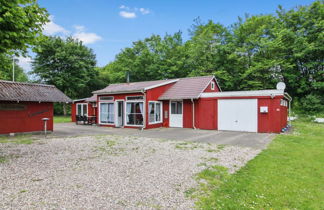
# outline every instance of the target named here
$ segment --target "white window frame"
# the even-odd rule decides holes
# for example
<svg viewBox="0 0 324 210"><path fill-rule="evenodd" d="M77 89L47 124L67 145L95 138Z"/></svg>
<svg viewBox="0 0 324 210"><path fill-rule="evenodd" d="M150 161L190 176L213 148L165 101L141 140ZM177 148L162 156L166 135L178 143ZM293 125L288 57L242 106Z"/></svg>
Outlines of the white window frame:
<svg viewBox="0 0 324 210"><path fill-rule="evenodd" d="M145 116L146 109L144 98L143 100L126 100L124 103L124 124L125 126L134 127L144 127L145 125L145 121L146 123L145 119L146 115ZM143 114L142 112L143 118L143 125L138 125L128 124L127 121L127 103L143 103ZM127 99L127 97L125 98Z"/></svg>
<svg viewBox="0 0 324 210"><path fill-rule="evenodd" d="M144 96L142 95L134 95L132 96L126 96L126 101L138 101L136 102L140 101L144 101ZM129 99L129 97L142 97L142 99Z"/></svg>
<svg viewBox="0 0 324 210"><path fill-rule="evenodd" d="M115 106L115 102L113 101L101 101L103 102L99 102L98 112L99 124L102 125L115 125L116 120L115 117L116 119ZM100 118L101 114L101 104L104 104L102 103L107 104L113 104L113 110L114 118L113 116L114 122L112 123L102 123L101 120L101 116Z"/></svg>
<svg viewBox="0 0 324 210"><path fill-rule="evenodd" d="M150 110L149 107L150 107L150 103L154 103L154 109L156 112L156 104L160 104L160 121L155 121L155 112L154 115L154 122L150 122L150 113L148 113L148 121L149 125L161 123L163 122L163 103L160 101L149 101L148 104L148 111Z"/></svg>
<svg viewBox="0 0 324 210"><path fill-rule="evenodd" d="M114 101L114 96L99 96L99 101L103 101L106 102L109 101L107 102ZM103 97L111 97L111 99L100 99Z"/></svg>
<svg viewBox="0 0 324 210"><path fill-rule="evenodd" d="M172 113L171 114L172 109L171 105L172 107L172 102L181 102L182 104L182 106L181 109L182 107L181 111L182 109L181 113L182 111L181 115L183 115L184 105L183 100L170 100L169 105L169 112L170 116ZM176 115L178 114L174 114L172 115Z"/></svg>
<svg viewBox="0 0 324 210"><path fill-rule="evenodd" d="M89 111L88 108L88 104L86 103L76 103L76 115L79 115L78 110L78 105L82 105L82 106L81 110L82 114L81 116L88 116L88 111ZM86 106L87 114L85 115L84 115L83 111L83 109L84 111L83 106Z"/></svg>
<svg viewBox="0 0 324 210"><path fill-rule="evenodd" d="M215 82L213 80L211 83L211 90L215 90Z"/></svg>

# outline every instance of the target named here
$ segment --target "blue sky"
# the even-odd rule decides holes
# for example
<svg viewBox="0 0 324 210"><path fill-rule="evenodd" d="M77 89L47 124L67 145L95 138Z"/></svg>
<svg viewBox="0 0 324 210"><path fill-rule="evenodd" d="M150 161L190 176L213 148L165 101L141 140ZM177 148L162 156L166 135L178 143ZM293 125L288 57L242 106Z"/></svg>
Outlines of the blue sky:
<svg viewBox="0 0 324 210"><path fill-rule="evenodd" d="M51 22L46 25L44 32L49 35L67 36L71 35L84 41L87 46L93 49L97 57L97 66L103 66L114 60L115 55L119 53L121 49L131 46L132 42L156 34L164 35L166 33L173 33L182 30L184 39L188 39L188 30L192 24L194 19L198 17L204 22L210 19L214 21L228 26L237 21L238 16L243 16L247 13L251 15L274 13L279 4L285 8L289 9L298 5L305 5L310 4L314 0L273 0L269 1L261 0L168 0L130 0L126 1L110 0L39 0L38 3L47 9L51 16ZM20 63L27 71L30 67L26 63L30 62L30 59L21 59Z"/></svg>

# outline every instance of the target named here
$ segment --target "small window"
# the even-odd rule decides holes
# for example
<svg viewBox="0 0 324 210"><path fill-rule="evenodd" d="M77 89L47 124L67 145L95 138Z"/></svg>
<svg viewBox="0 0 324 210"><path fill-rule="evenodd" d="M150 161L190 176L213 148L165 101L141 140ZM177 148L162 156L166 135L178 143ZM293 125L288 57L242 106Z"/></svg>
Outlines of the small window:
<svg viewBox="0 0 324 210"><path fill-rule="evenodd" d="M149 102L149 123L161 123L162 121L162 103L160 102Z"/></svg>
<svg viewBox="0 0 324 210"><path fill-rule="evenodd" d="M182 102L171 102L171 114L182 114Z"/></svg>
<svg viewBox="0 0 324 210"><path fill-rule="evenodd" d="M215 90L215 82L211 82L211 90Z"/></svg>
<svg viewBox="0 0 324 210"><path fill-rule="evenodd" d="M112 96L103 96L99 97L99 100L102 101L110 101L114 100L114 97Z"/></svg>
<svg viewBox="0 0 324 210"><path fill-rule="evenodd" d="M87 112L88 108L87 104L79 104L81 103L77 104L77 115L82 116L87 116Z"/></svg>
<svg viewBox="0 0 324 210"><path fill-rule="evenodd" d="M125 98L130 101L131 100L135 101L138 100L143 100L143 96L129 96Z"/></svg>

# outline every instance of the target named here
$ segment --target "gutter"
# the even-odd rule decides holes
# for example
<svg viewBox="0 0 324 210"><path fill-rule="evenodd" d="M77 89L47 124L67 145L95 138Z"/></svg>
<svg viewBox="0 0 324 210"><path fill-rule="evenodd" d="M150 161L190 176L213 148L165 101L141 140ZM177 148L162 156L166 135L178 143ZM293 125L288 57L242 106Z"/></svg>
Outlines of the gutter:
<svg viewBox="0 0 324 210"><path fill-rule="evenodd" d="M193 113L192 117L193 123L193 127L196 131L195 122L195 104L193 98L191 98L191 100L193 107Z"/></svg>

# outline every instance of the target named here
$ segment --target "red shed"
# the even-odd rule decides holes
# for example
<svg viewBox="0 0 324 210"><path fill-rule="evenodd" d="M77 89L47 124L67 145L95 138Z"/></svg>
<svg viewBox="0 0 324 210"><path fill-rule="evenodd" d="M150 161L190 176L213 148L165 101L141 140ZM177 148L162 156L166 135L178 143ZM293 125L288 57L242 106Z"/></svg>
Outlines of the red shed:
<svg viewBox="0 0 324 210"><path fill-rule="evenodd" d="M66 103L71 102L71 99L64 94L59 90L55 86L31 83L26 83L6 81L0 80L0 134L35 132L43 131L44 125L42 118L49 118L47 125L47 130L53 131L53 102L59 102Z"/></svg>
<svg viewBox="0 0 324 210"><path fill-rule="evenodd" d="M77 115L82 116L96 116L97 112L97 95L94 95L88 98L73 100L73 103L71 107L71 118L72 122L76 122L76 117Z"/></svg>
<svg viewBox="0 0 324 210"><path fill-rule="evenodd" d="M287 124L288 103L291 99L288 94L281 90L238 91L234 92L222 92L214 76L205 76L201 77L194 77L164 80L141 82L114 84L108 86L101 90L92 92L97 95L96 100L96 108L90 105L89 99L76 100L73 113L75 118L76 112L85 113L89 113L94 110L97 117L97 124L102 126L140 128L144 129L162 127L173 127L216 130L247 131L248 132L280 132ZM80 104L78 109L75 107Z"/></svg>

